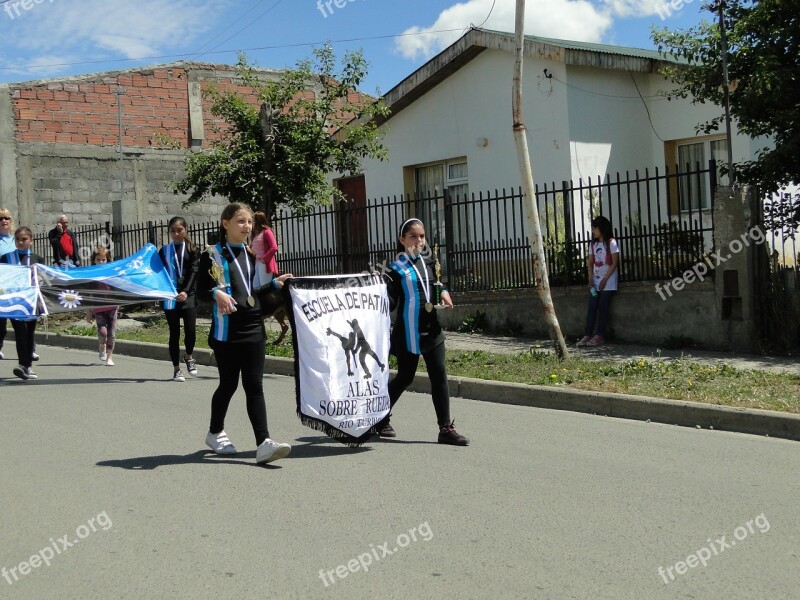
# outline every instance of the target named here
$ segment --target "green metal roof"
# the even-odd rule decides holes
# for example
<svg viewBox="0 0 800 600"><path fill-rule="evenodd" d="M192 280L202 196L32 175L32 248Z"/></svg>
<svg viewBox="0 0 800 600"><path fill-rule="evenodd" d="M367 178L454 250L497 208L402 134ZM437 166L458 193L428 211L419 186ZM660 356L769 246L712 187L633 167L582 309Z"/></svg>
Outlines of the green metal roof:
<svg viewBox="0 0 800 600"><path fill-rule="evenodd" d="M679 62L670 56L665 57L656 50L652 50L612 45L542 37L530 35L526 35L526 40L561 47L572 50L596 52L638 58L649 59L670 62ZM514 36L514 33L485 29L481 29L481 31L506 36Z"/></svg>

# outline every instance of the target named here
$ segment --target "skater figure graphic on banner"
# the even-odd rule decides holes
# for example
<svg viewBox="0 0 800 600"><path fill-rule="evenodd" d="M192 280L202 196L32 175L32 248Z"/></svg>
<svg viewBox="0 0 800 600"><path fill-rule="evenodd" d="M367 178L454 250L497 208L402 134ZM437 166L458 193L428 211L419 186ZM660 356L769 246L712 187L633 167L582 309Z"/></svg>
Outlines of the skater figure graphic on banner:
<svg viewBox="0 0 800 600"><path fill-rule="evenodd" d="M356 365L356 348L357 344L356 335L353 331L346 337L335 332L331 328L327 328L326 332L328 336L332 335L338 338L340 341L345 354L348 370L348 376L354 376L351 365L351 354L352 356L352 364Z"/></svg>
<svg viewBox="0 0 800 600"><path fill-rule="evenodd" d="M362 367L365 379L371 378L372 376L366 364L366 357L370 356L376 361L382 372L385 370L385 366L370 345L356 319L348 322L352 329L356 337L357 343L356 350L358 353L359 361ZM355 351L354 356L355 359Z"/></svg>

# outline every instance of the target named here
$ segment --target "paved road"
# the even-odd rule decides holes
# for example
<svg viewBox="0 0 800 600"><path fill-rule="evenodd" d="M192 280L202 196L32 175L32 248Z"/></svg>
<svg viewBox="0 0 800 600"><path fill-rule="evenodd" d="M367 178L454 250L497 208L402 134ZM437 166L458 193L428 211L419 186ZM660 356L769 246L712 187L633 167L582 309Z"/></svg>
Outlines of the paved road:
<svg viewBox="0 0 800 600"><path fill-rule="evenodd" d="M796 598L800 587L800 527L796 516L800 491L800 444L787 441L456 399L452 408L458 426L473 442L469 448L440 447L434 442L433 410L426 397L409 394L394 412L398 441L380 441L352 450L300 425L294 413L292 378L267 377L272 436L295 444L291 457L267 468L255 466L253 442L241 394L234 399L226 428L242 454L224 458L207 454L203 444L215 374L206 367L199 378L180 385L167 381L169 364L119 356L116 368L97 366L93 354L41 346L38 382L11 380L11 361L0 362L0 400L3 406L2 529L0 590L3 598L175 598L208 599L529 598L533 599ZM36 553L48 561L27 572L26 562Z"/></svg>

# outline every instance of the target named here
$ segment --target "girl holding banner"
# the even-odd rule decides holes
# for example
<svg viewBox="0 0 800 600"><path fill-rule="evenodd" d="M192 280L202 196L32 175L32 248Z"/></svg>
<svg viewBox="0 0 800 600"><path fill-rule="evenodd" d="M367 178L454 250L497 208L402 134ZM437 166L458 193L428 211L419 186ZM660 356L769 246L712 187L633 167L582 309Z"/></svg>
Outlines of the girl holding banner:
<svg viewBox="0 0 800 600"><path fill-rule="evenodd" d="M391 353L396 356L398 364L398 374L388 383L391 408L395 405L401 395L414 379L420 355L425 361L432 389L432 397L439 429L438 443L467 447L469 440L457 432L450 417L450 398L445 363L445 351L444 336L436 314L436 294L431 266L423 258L421 254L426 245L424 224L419 219L411 218L402 224L399 231L399 243L404 253L390 266L390 272L386 275L388 292L392 306L398 306L397 315L391 336ZM380 437L397 437L389 421L391 414L375 428ZM452 308L453 304L448 292L444 289L441 293L441 304L447 308Z"/></svg>
<svg viewBox="0 0 800 600"><path fill-rule="evenodd" d="M169 351L174 370L172 381L185 383L185 377L180 366L180 348L181 320L183 320L185 353L184 359L189 374L196 377L198 373L197 364L193 357L193 351L196 340L196 309L195 290L200 257L195 245L188 235L187 224L184 218L175 215L168 223L171 243L161 248L159 252L178 293L174 299L163 301L165 317L169 327Z"/></svg>
<svg viewBox="0 0 800 600"><path fill-rule="evenodd" d="M19 366L13 369L14 375L24 380L34 379L38 377L31 368L34 355L35 331L37 320L36 315L22 319L12 319L12 325L14 330ZM32 231L27 227L20 227L15 231L14 236L16 249L0 257L0 262L13 265L29 266L45 263L44 258L37 254L31 252L33 237ZM31 283L35 282L33 271L31 269Z"/></svg>
<svg viewBox="0 0 800 600"><path fill-rule="evenodd" d="M269 436L266 406L263 390L266 338L259 297L255 292L256 258L245 242L253 227L253 212L244 204L230 203L221 214L220 243L207 248L200 259L197 292L201 299L213 300L212 327L209 336L209 345L213 349L220 377L219 385L212 397L210 428L205 442L215 453L224 455L235 454L236 450L224 430L224 421L230 401L238 387L240 374L246 396L247 410L257 443L256 463L267 463L286 457L292 449L290 445L273 441ZM272 280L271 286L281 287L292 274L286 274Z"/></svg>

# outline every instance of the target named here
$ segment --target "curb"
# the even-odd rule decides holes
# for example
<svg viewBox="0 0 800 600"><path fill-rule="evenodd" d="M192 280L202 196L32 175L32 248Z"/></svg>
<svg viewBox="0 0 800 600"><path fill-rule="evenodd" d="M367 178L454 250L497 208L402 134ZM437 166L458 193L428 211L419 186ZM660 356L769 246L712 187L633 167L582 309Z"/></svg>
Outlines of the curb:
<svg viewBox="0 0 800 600"><path fill-rule="evenodd" d="M577 390L458 377L449 377L453 397L504 404L577 412L633 420L654 422L680 426L751 434L800 441L800 415L755 409L736 408L685 401L662 399L640 396ZM161 344L123 340L117 340L114 353L169 362L168 348ZM97 340L93 337L46 333L36 333L36 342L42 344L97 351ZM265 373L294 377L294 359L266 356ZM408 391L430 394L430 385L426 373L418 373ZM196 348L193 355L200 365L216 366L212 350Z"/></svg>

